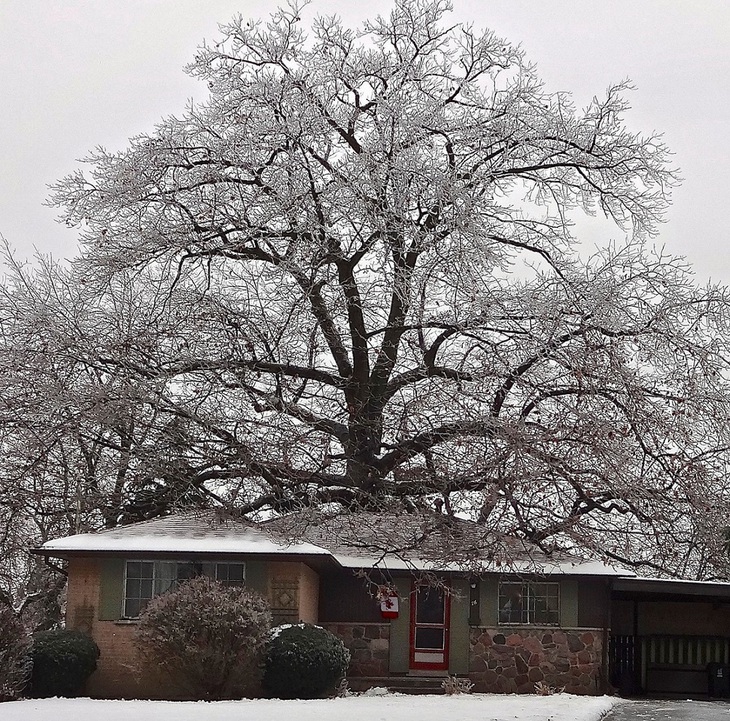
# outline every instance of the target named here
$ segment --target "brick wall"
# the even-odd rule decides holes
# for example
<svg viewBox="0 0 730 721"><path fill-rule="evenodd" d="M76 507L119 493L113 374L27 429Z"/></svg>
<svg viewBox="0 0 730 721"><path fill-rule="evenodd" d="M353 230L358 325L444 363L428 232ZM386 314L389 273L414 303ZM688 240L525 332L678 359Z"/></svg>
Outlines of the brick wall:
<svg viewBox="0 0 730 721"><path fill-rule="evenodd" d="M134 644L134 636L137 624L132 622L96 621L94 637L101 650L97 671L89 679L87 691L91 697L104 698L184 698L184 692L170 688L169 680L163 680L150 673L149 668L142 672L137 662L137 654Z"/></svg>
<svg viewBox="0 0 730 721"><path fill-rule="evenodd" d="M120 620L100 620L102 600L101 588L103 559L76 558L69 560L69 576L66 619L67 627L90 634L99 646L101 655L97 662L97 669L88 680L85 693L96 698L185 698L184 689L175 689L169 680L156 677L147 669L141 673L134 641L137 622ZM274 613L280 613L283 620L295 622L300 620L317 623L318 593L318 574L300 562L270 563L270 575L268 583L268 597L274 607ZM118 610L121 615L121 597Z"/></svg>
<svg viewBox="0 0 730 721"><path fill-rule="evenodd" d="M93 559L83 558L69 560L68 571L67 606L67 627L93 635L99 601L100 579L100 571L99 562Z"/></svg>
<svg viewBox="0 0 730 721"><path fill-rule="evenodd" d="M302 563L299 567L299 619L305 622L316 624L318 620L319 592L319 575L309 567Z"/></svg>
<svg viewBox="0 0 730 721"><path fill-rule="evenodd" d="M92 635L100 650L100 656L97 662L97 669L88 680L85 691L90 697L103 698L135 697L142 698L169 697L169 689L163 687L159 680L152 678L148 674L141 676L137 668L133 638L136 624L120 622L98 620L99 613L101 570L101 560L85 558L75 558L69 560L69 575L67 605L67 627Z"/></svg>

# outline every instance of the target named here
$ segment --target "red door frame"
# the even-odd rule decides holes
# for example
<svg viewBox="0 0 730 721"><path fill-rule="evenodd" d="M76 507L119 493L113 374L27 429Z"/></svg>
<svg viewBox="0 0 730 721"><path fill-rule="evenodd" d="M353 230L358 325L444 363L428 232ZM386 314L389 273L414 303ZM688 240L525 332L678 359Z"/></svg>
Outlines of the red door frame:
<svg viewBox="0 0 730 721"><path fill-rule="evenodd" d="M415 661L415 652L426 653L434 649L415 649L417 593L419 587L437 590L435 587L417 583L414 579L411 589L410 618L409 663L409 668L413 670L432 670L436 671L447 670L449 666L450 617L450 587L444 582L443 588L439 589L444 595L444 619L443 623L444 635L443 661L435 662Z"/></svg>

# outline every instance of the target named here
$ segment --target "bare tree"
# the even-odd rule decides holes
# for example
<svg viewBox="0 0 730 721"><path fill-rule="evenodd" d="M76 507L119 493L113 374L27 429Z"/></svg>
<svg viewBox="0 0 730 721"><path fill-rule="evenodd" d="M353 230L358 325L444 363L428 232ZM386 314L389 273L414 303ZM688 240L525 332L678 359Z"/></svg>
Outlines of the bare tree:
<svg viewBox="0 0 730 721"><path fill-rule="evenodd" d="M130 279L118 277L106 293L87 293L83 278L40 257L34 267L19 264L6 247L5 280L0 289L0 469L0 603L12 606L29 625L42 625L52 618L62 586L49 580L50 570L28 555L28 550L51 538L165 514L181 506L206 505L211 495L203 486L210 462L196 451L194 436L178 415L165 416L160 394L166 384L142 375L121 361L132 353L136 358L165 335L165 320L150 285L133 291Z"/></svg>
<svg viewBox="0 0 730 721"><path fill-rule="evenodd" d="M67 223L80 228L84 251L77 264L89 294L108 294L119 277L133 277L154 293L169 292L164 330L147 346L97 354L96 367L125 369L159 386L155 408L195 429L210 461L217 493L246 513L330 504L351 508L417 507L441 496L448 514L468 514L489 528L520 534L543 545L583 543L617 559L685 573L712 574L698 565L726 508L724 480L728 441L726 364L727 300L724 289L697 289L685 264L648 248L676 179L660 136L633 134L624 124L626 83L616 85L578 112L568 94L547 92L521 50L488 32L444 24L449 6L444 0L397 0L391 15L350 31L335 18L317 18L308 36L301 28L304 7L294 2L263 24L239 19L225 28L222 41L202 48L188 72L208 83L211 99L161 123L153 134L136 137L123 152L94 151L83 170L60 181L53 196ZM589 255L573 235L580 212L607 216L627 238Z"/></svg>

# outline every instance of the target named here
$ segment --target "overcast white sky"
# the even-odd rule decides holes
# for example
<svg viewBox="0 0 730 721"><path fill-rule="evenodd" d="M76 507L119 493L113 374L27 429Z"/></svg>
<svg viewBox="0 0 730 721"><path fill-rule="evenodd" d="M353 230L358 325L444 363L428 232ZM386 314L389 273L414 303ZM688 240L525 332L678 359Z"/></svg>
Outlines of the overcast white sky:
<svg viewBox="0 0 730 721"><path fill-rule="evenodd" d="M55 222L55 211L43 206L48 184L74 170L76 160L97 144L120 150L128 137L149 130L165 115L180 113L189 98L203 99L206 89L181 71L203 39L217 39L217 25L237 15L267 17L277 0L0 0L0 139L0 233L24 256L36 249L60 259L75 254L76 233ZM522 44L550 90L570 90L581 107L613 81L630 77L636 86L627 123L635 130L662 131L685 181L674 194L673 208L657 242L693 262L700 282L710 278L730 284L730 259L727 211L730 181L730 1L721 0L454 0L454 18L491 28L511 42ZM391 0L314 0L309 13L336 13L357 25L367 14L388 13ZM590 244L621 236L617 231L606 237L587 238Z"/></svg>

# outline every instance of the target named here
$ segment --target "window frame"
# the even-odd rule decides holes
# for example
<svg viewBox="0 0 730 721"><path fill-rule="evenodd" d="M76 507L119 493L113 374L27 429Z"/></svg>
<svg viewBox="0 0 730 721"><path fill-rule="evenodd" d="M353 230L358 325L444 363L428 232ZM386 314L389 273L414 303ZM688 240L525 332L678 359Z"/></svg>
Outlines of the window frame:
<svg viewBox="0 0 730 721"><path fill-rule="evenodd" d="M137 620L147 603L153 598L173 588L182 581L201 575L206 576L220 582L227 587L246 586L246 562L222 560L203 561L190 559L150 559L130 558L124 560L124 570L122 587L121 610L120 620ZM140 593L130 598L128 590L130 581L140 581L140 588L143 581L150 581L152 593L149 597ZM220 567L227 567L229 576L231 566L240 566L242 579L219 579L219 571ZM140 568L140 578L129 575L130 564L140 564L153 567L151 576L142 576ZM128 603L130 602L137 602L139 607L137 615L128 614ZM180 572L183 568L193 566L192 573L187 573L181 577ZM168 566L168 573L162 573L164 566ZM174 566L174 572L169 572L169 566Z"/></svg>
<svg viewBox="0 0 730 721"><path fill-rule="evenodd" d="M133 559L125 560L121 604L121 619L128 619L138 618L143 608L142 601L148 602L154 596L155 572L154 561ZM148 564L152 564L152 573L149 578L152 590L152 594L148 599L146 595L139 594L135 596L130 596L128 591L130 580L139 581L141 586L142 580L147 580L147 577L142 574L142 569L140 569L139 577L130 576L130 564L138 564L143 565ZM139 611L136 616L127 613L127 608L128 602L135 601L139 603Z"/></svg>
<svg viewBox="0 0 730 721"><path fill-rule="evenodd" d="M561 585L559 581L512 579L504 578L499 580L497 592L498 626L507 626L559 627L561 623ZM504 587L520 587L519 595L522 600L520 608L516 610L507 607L514 597L514 591L507 593ZM544 608L537 608L538 603L544 604ZM519 614L519 618L513 619L514 614ZM555 603L555 608L551 608L551 602ZM540 587L542 592L536 593Z"/></svg>
<svg viewBox="0 0 730 721"><path fill-rule="evenodd" d="M246 585L246 563L241 561L237 562L225 561L213 561L213 573L212 577L217 581L227 587L242 587ZM241 566L241 579L230 579L230 568L237 566ZM227 569L227 578L222 579L219 572L222 566Z"/></svg>

